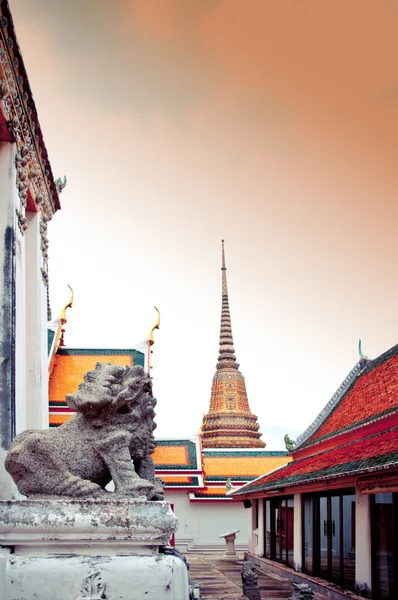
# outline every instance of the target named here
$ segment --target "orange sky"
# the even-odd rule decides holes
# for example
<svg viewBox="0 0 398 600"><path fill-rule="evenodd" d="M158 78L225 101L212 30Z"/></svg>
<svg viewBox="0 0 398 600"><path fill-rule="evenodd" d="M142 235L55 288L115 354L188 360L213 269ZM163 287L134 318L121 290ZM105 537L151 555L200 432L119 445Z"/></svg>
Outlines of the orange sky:
<svg viewBox="0 0 398 600"><path fill-rule="evenodd" d="M357 360L357 339L362 336L364 351L373 358L398 342L396 268L397 245L398 71L398 6L394 0L168 0L114 0L111 5L103 0L11 0L17 32L55 175L68 175L68 185L61 198L62 209L50 225L50 271L53 312L57 313L68 294L66 283L74 286L77 298L69 319L66 337L68 345L125 346L145 337L155 317L152 306L157 303L163 315L154 353L159 435L183 435L197 430L208 405L217 352L220 306L220 239L225 237L232 321L237 357L246 380L251 408L258 415L269 449L280 447L284 432L294 437L309 425ZM184 412L184 420L169 417Z"/></svg>

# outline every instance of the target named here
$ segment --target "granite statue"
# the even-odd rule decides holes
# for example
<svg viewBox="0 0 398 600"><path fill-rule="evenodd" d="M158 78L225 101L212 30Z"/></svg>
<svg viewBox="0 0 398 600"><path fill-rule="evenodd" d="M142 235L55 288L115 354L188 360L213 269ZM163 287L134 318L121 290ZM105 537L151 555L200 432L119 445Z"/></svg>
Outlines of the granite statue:
<svg viewBox="0 0 398 600"><path fill-rule="evenodd" d="M250 600L260 600L261 598L260 590L258 582L258 576L256 572L256 566L252 562L248 560L244 560L242 564L241 576L242 582L243 592L244 596Z"/></svg>
<svg viewBox="0 0 398 600"><path fill-rule="evenodd" d="M95 370L87 372L76 393L67 395L66 399L70 408L77 411L68 421L56 429L40 430L28 430L16 436L7 455L5 466L17 485L19 491L30 498L47 497L89 498L104 497L122 499L139 498L153 500L163 500L163 488L161 480L155 478L152 456L155 446L153 431L157 427L154 420L156 400L153 396L151 379L140 366L126 367L111 364L97 363ZM115 491L110 493L104 488L113 479Z"/></svg>

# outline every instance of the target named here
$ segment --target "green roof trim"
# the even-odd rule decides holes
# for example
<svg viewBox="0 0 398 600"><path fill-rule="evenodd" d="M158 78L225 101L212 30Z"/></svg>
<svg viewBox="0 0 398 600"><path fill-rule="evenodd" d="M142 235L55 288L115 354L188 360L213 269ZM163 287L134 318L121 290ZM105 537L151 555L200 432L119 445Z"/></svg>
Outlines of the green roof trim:
<svg viewBox="0 0 398 600"><path fill-rule="evenodd" d="M216 451L204 449L202 451L204 457L217 458L226 458L230 457L234 458L241 457L284 457L290 454L286 451Z"/></svg>
<svg viewBox="0 0 398 600"><path fill-rule="evenodd" d="M77 348L59 348L57 354L61 356L106 356L118 354L121 355L129 355L133 356L134 365L139 365L145 368L145 355L144 353L134 349L121 349L113 348L109 349Z"/></svg>
<svg viewBox="0 0 398 600"><path fill-rule="evenodd" d="M194 487L200 487L198 477L190 477L191 481L187 483L181 482L182 483L172 482L168 483L170 482L165 481L164 484L166 488L169 487L189 487L187 488ZM155 471L156 473L156 469L155 467Z"/></svg>
<svg viewBox="0 0 398 600"><path fill-rule="evenodd" d="M210 500L215 499L220 499L229 500L227 501L233 500L232 498L223 494L208 494L194 493L195 498L206 499Z"/></svg>
<svg viewBox="0 0 398 600"><path fill-rule="evenodd" d="M226 482L227 479L231 479L231 481L248 482L249 482L259 477L257 476L259 475L254 475L240 476L226 475L224 476L206 476L206 481L209 482Z"/></svg>
<svg viewBox="0 0 398 600"><path fill-rule="evenodd" d="M155 470L181 470L194 469L198 469L198 466L196 450L196 444L190 440L156 440L156 445L164 447L166 446L173 447L173 446L177 447L186 446L188 451L188 456L189 464L187 465L159 464L155 464Z"/></svg>
<svg viewBox="0 0 398 600"><path fill-rule="evenodd" d="M53 330L49 329L47 329L47 356L50 356L51 349L55 335L55 333Z"/></svg>

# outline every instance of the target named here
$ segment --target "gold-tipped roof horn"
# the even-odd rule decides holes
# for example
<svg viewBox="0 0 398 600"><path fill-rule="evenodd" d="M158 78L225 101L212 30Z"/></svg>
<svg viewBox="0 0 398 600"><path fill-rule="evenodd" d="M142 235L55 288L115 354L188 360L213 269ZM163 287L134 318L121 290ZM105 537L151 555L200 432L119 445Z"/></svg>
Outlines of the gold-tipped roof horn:
<svg viewBox="0 0 398 600"><path fill-rule="evenodd" d="M66 311L67 308L73 308L74 292L70 285L68 283L68 286L71 292L71 294L68 302L61 311L60 318L60 319L63 325L67 322Z"/></svg>
<svg viewBox="0 0 398 600"><path fill-rule="evenodd" d="M148 336L149 345L152 346L154 343L153 333L155 329L159 329L160 321L160 311L158 310L156 306L154 306L154 307L158 314L157 320L153 327L150 330Z"/></svg>

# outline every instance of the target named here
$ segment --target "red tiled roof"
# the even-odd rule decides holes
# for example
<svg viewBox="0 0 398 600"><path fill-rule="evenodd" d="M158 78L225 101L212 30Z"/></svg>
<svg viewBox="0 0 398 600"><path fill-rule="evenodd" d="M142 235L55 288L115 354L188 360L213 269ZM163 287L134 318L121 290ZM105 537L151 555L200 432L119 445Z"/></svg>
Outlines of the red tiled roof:
<svg viewBox="0 0 398 600"><path fill-rule="evenodd" d="M389 414L398 413L398 344L373 360L363 358L358 362L312 424L308 428L304 433L297 438L293 453L322 441L379 419Z"/></svg>
<svg viewBox="0 0 398 600"><path fill-rule="evenodd" d="M377 468L387 468L391 466L398 467L398 450L397 446L398 434L398 426L383 432L371 435L365 438L341 445L323 452L300 459L294 460L287 465L244 486L233 495L245 494L249 492L265 491L274 488L298 485L323 479L340 477L346 475L370 472Z"/></svg>
<svg viewBox="0 0 398 600"><path fill-rule="evenodd" d="M313 436L312 440L322 438L332 433L338 432L351 425L368 421L372 417L394 409L398 409L398 354L369 371L362 374L349 392L335 410Z"/></svg>

